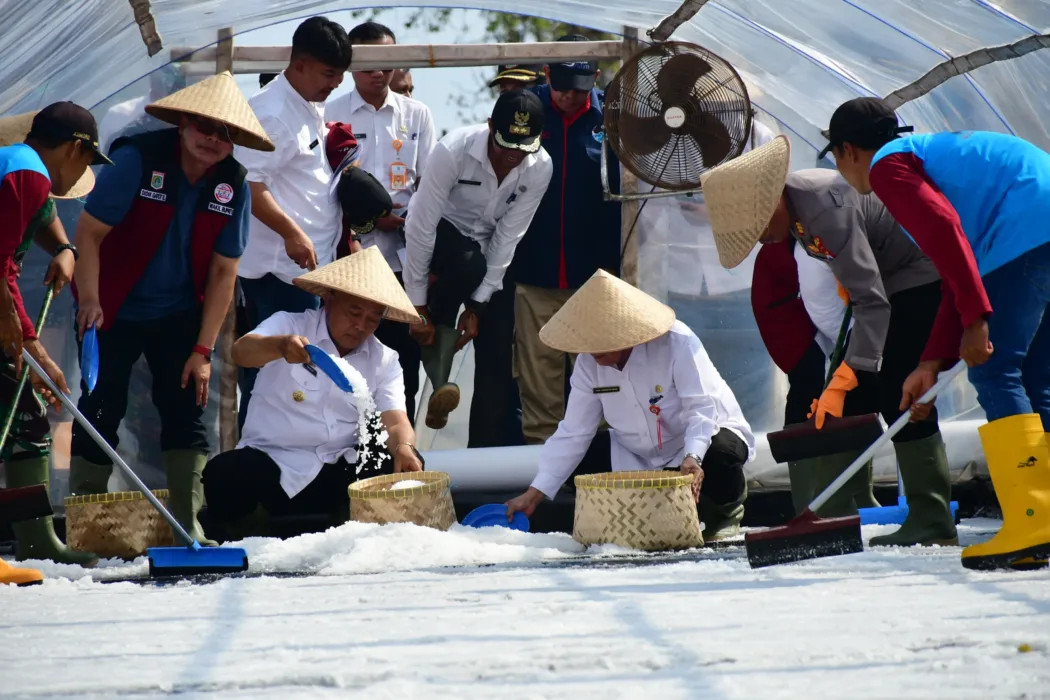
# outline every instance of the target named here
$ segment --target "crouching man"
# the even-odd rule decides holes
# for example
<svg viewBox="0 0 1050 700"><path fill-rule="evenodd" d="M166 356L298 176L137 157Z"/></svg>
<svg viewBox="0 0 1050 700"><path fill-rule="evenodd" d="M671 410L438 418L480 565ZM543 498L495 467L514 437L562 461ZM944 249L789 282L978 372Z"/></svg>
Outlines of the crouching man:
<svg viewBox="0 0 1050 700"><path fill-rule="evenodd" d="M755 439L732 392L713 365L698 338L686 325L677 321L673 310L627 283L599 269L540 330L541 341L555 350L577 354L565 416L554 435L544 444L538 473L528 491L507 503L508 517L518 510L530 515L545 496L552 499L586 454L603 417L610 427L611 470L680 470L685 474L694 474L694 497L698 499L705 541L714 541L738 534L747 488L743 468L755 455Z"/></svg>
<svg viewBox="0 0 1050 700"><path fill-rule="evenodd" d="M231 539L268 535L271 516L323 515L336 525L348 520L348 485L380 473L422 471L422 461L414 447L415 435L405 409L403 374L396 354L373 337L382 318L417 324L420 318L378 249L371 247L296 278L295 285L324 298L321 309L298 313L278 312L235 343L232 358L241 367L260 368L238 448L214 457L205 468L204 487L210 513ZM310 343L344 359L363 376L388 436L385 453L359 444L359 414L354 396L342 390L313 364L304 346Z"/></svg>

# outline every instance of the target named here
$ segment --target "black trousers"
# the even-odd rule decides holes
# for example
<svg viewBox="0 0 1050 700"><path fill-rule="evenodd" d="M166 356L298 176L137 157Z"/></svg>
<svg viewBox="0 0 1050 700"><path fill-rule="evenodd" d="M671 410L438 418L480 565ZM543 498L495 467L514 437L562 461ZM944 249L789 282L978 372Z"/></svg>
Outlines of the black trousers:
<svg viewBox="0 0 1050 700"><path fill-rule="evenodd" d="M474 376L474 387L469 420L468 447L524 446L520 396L517 381L513 378L514 314L514 284L508 269L502 289L494 293L479 320L479 334L473 341L475 369Z"/></svg>
<svg viewBox="0 0 1050 700"><path fill-rule="evenodd" d="M818 398L823 391L826 375L826 357L822 349L814 340L802 358L787 375L789 384L785 410L784 427L806 422L813 399Z"/></svg>
<svg viewBox="0 0 1050 700"><path fill-rule="evenodd" d="M194 309L155 320L139 322L116 320L110 329L98 332L99 358L98 378L95 390L89 394L83 379L78 408L114 449L118 446L118 429L127 412L130 377L134 364L144 355L152 376L151 399L159 414L161 423L160 445L162 451L190 449L208 452L209 444L202 420L203 410L196 402L196 385L191 379L183 389L181 379L184 366L197 341L200 327L200 309ZM110 459L78 423L73 424L71 455L82 457L95 464L111 464Z"/></svg>
<svg viewBox="0 0 1050 700"><path fill-rule="evenodd" d="M408 324L389 320L382 320L375 333L375 337L383 344L397 352L400 365L403 371L405 388L406 410L410 419L414 424L416 409L415 402L419 387L419 379L421 359L421 347L410 335ZM402 273L396 273L399 282L403 282Z"/></svg>
<svg viewBox="0 0 1050 700"><path fill-rule="evenodd" d="M748 457L748 446L742 439L730 430L720 429L713 437L701 464L704 474L701 493L717 505L737 503L742 499L745 493L746 482L744 467ZM608 431L598 431L588 451L573 475L601 473L611 471L611 438ZM678 471L678 466L666 467L664 471ZM572 484L572 477L565 483Z"/></svg>
<svg viewBox="0 0 1050 700"><path fill-rule="evenodd" d="M428 308L434 323L448 327L456 327L459 308L481 284L487 271L487 264L478 242L465 236L449 221L441 219L437 225L435 244L429 271L436 277L428 292Z"/></svg>
<svg viewBox="0 0 1050 700"><path fill-rule="evenodd" d="M843 415L850 416L879 413L888 424L892 424L902 413L899 409L904 381L917 366L927 341L941 302L941 281L936 281L922 286L900 291L890 297L891 317L884 349L882 366L878 374L857 371L858 387L847 393ZM925 439L939 432L937 411L935 407L926 420L907 424L892 440L895 444Z"/></svg>
<svg viewBox="0 0 1050 700"><path fill-rule="evenodd" d="M355 465L342 459L332 464L325 464L315 479L291 499L280 485L280 468L266 453L254 447L236 449L215 456L205 467L202 478L209 514L222 524L234 523L250 514L260 505L272 516L309 515L327 515L340 522L346 521L349 504L348 486L360 479L393 473L393 460L384 452L374 455L358 475Z"/></svg>

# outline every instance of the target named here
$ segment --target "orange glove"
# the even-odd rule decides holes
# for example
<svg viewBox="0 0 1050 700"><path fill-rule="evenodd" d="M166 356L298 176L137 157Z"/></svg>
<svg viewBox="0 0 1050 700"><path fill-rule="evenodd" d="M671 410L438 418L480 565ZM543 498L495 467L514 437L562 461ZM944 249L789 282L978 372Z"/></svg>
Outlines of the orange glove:
<svg viewBox="0 0 1050 700"><path fill-rule="evenodd" d="M843 361L836 370L828 386L819 398L814 400L807 418L811 418L816 415L815 425L818 430L823 428L826 415L842 418L846 393L858 386L858 381L854 371Z"/></svg>
<svg viewBox="0 0 1050 700"><path fill-rule="evenodd" d="M844 304L850 304L850 297L848 292L836 279L837 285L837 293L839 297L843 300Z"/></svg>

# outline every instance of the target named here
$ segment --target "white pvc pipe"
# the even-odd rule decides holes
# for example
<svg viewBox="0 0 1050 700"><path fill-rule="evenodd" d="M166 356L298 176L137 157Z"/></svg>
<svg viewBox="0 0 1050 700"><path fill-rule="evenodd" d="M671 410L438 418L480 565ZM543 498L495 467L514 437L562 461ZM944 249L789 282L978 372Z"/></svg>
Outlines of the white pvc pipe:
<svg viewBox="0 0 1050 700"><path fill-rule="evenodd" d="M523 491L530 485L538 470L542 445L529 446L440 450L423 452L427 470L445 472L450 474L452 491ZM941 421L940 428L946 444L951 472L956 479L969 465L983 466L985 460L976 428L987 422L982 419L959 421ZM756 459L744 467L749 482L757 482L766 487L787 487L788 481L787 465L776 464L770 453L765 433L756 436ZM896 461L892 445L885 445L875 456L875 467L876 480L891 482L896 477Z"/></svg>

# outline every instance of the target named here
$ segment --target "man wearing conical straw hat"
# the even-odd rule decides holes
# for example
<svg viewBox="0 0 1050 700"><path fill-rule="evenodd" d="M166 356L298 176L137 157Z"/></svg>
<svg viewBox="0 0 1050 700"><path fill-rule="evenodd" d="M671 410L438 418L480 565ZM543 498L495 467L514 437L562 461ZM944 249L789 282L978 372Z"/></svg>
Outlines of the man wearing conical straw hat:
<svg viewBox="0 0 1050 700"><path fill-rule="evenodd" d="M261 150L274 149L228 71L184 89L144 107L149 114L176 127L117 139L110 149L115 165L102 172L77 225L76 239L81 255L73 288L78 302L78 338L93 326L98 332L99 362L97 386L81 395L78 406L110 444L116 446L118 429L126 411L131 368L143 354L153 375L152 399L161 419L160 441L172 513L195 538L205 543L196 515L201 503L200 477L209 447L201 415L207 404L211 354L233 296L238 260L246 244L251 199L243 168L232 156L234 144ZM105 493L113 464L81 426L75 425L72 435L70 485L73 494Z"/></svg>
<svg viewBox="0 0 1050 700"><path fill-rule="evenodd" d="M405 407L403 372L396 353L373 337L382 319L411 324L420 322L417 312L378 248L372 246L295 279L295 285L324 299L322 308L299 313L277 312L235 343L232 358L241 367L260 368L238 449L214 457L203 473L210 514L219 521L230 538L267 535L270 517L289 515L315 515L329 518L332 526L348 520L348 486L357 480L382 473L420 471L423 465L415 446L415 435ZM313 345L333 357L355 393L344 392L311 358L306 346ZM375 426L371 417L359 412L367 408L364 392L373 400L381 425ZM371 434L362 445L361 421L367 421ZM385 445L379 443L381 429L389 435Z"/></svg>
<svg viewBox="0 0 1050 700"><path fill-rule="evenodd" d="M0 119L0 261L6 279L0 290L0 336L4 357L0 367L0 404L4 415L15 414L0 458L4 463L8 488L48 484L51 435L45 407L32 391L23 391L16 401L22 364L23 346L37 360L60 389L67 390L64 374L45 350L26 311L18 286L22 260L33 240L54 256L45 280L59 289L72 275L76 255L54 213L52 197L82 197L95 183L88 166L110 162L98 152L96 122L88 110L67 101L50 105L39 112ZM70 551L55 535L51 516L14 523L18 559L45 559L90 566L98 560L94 553ZM43 580L39 571L15 568L0 559L0 583L31 584ZM41 391L54 404L50 392Z"/></svg>
<svg viewBox="0 0 1050 700"><path fill-rule="evenodd" d="M814 169L788 173L790 144L782 135L769 144L703 174L702 181L717 248L723 266L733 268L759 242L779 242L793 236L810 256L828 263L853 311L854 323L842 361L824 392L813 401L810 415L819 431L826 417L880 412L888 424L902 415L902 386L923 352L941 304L941 282L936 269L875 196L858 194L835 170ZM872 538L871 545L957 544L956 528L950 510L950 471L935 411L923 420L912 422L892 439L909 505L908 518L896 533ZM814 497L853 462L859 452L822 457L814 467ZM830 503L826 516L856 513L855 497L871 492L867 484L858 483L841 494L845 502Z"/></svg>
<svg viewBox="0 0 1050 700"><path fill-rule="evenodd" d="M544 497L553 498L583 459L603 417L610 427L612 471L673 469L694 475L694 497L699 500L701 519L705 524L704 540L713 541L738 534L746 495L744 464L755 457L755 439L733 393L714 366L696 335L676 318L672 309L622 280L599 269L540 330L540 339L551 348L578 355L570 382L571 388L564 420L543 446L538 473L528 491L507 503L509 517L518 510L530 515Z"/></svg>

